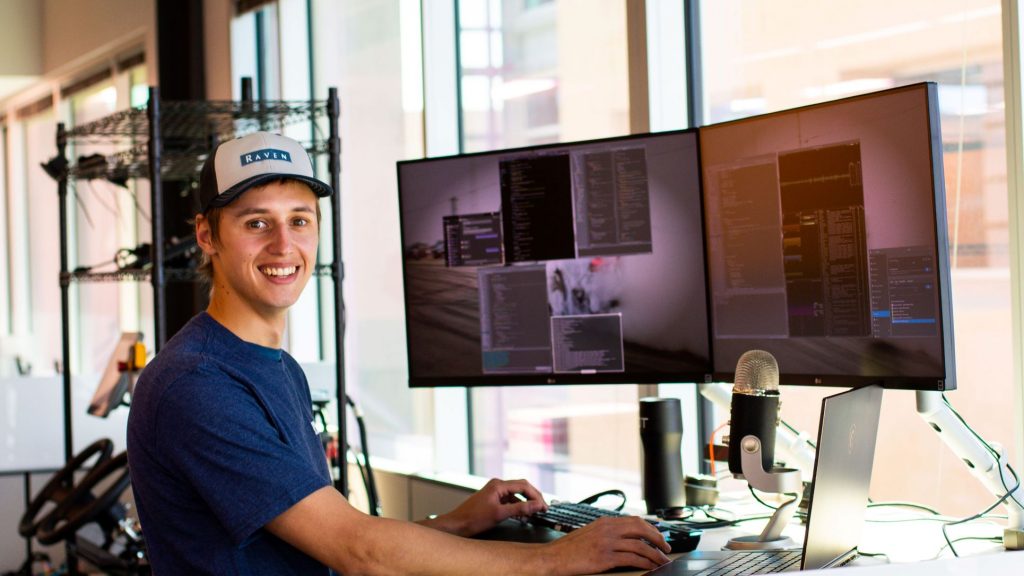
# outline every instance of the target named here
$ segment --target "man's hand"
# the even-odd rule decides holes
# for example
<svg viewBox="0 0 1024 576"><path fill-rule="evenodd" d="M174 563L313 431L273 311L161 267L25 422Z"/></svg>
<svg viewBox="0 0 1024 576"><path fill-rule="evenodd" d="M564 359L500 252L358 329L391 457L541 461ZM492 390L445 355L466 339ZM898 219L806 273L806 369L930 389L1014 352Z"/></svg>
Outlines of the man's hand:
<svg viewBox="0 0 1024 576"><path fill-rule="evenodd" d="M544 546L552 563L550 574L579 574L598 573L618 567L633 567L649 571L670 561L666 554L672 551L659 531L640 517L603 517Z"/></svg>
<svg viewBox="0 0 1024 576"><path fill-rule="evenodd" d="M506 519L516 517L526 517L548 508L539 491L526 480L504 480L492 479L480 490L471 496L454 510L436 518L420 522L424 525L463 537L469 537L489 529Z"/></svg>

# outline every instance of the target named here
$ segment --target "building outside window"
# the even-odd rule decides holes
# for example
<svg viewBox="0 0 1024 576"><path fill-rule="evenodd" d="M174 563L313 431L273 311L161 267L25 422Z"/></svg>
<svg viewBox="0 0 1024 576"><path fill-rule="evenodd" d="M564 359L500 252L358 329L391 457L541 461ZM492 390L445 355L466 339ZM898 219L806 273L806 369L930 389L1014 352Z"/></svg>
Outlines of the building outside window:
<svg viewBox="0 0 1024 576"><path fill-rule="evenodd" d="M855 3L801 4L766 2L701 2L705 124L929 80L938 82L949 231L958 390L947 395L950 401L986 439L1003 443L1013 455L1016 416L1013 411L1008 214L1004 120L1001 8L997 1L886 2L875 0ZM874 499L922 501L940 507L945 514L970 514L986 508L993 499L915 413L913 392L886 391L872 491ZM782 388L783 417L813 434L816 429L819 399L835 390Z"/></svg>

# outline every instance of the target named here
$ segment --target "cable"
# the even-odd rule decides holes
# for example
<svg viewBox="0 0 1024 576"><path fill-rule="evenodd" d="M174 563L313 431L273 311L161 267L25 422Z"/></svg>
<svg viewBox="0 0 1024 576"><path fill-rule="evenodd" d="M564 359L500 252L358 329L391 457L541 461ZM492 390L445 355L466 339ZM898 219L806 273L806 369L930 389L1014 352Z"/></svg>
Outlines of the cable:
<svg viewBox="0 0 1024 576"><path fill-rule="evenodd" d="M733 513L726 509L713 506L681 506L679 509L690 513L684 516L674 517L658 515L662 519L674 522L680 522L690 527L702 529L710 529L734 526L742 522L757 519L763 519L770 518L770 516L758 516L746 517L737 519ZM698 513L707 518L703 520L693 517ZM723 513L732 517L724 517L719 513Z"/></svg>
<svg viewBox="0 0 1024 576"><path fill-rule="evenodd" d="M1003 542L1001 537L966 536L952 540L950 544L944 545L934 557L933 559L939 559L946 548L949 548L956 553L951 544L963 541L976 540L976 541Z"/></svg>
<svg viewBox="0 0 1024 576"><path fill-rule="evenodd" d="M889 559L888 555L886 553L876 552L865 552L858 549L856 553L858 557L859 556L870 557L883 557Z"/></svg>
<svg viewBox="0 0 1024 576"><path fill-rule="evenodd" d="M363 473L364 485L366 487L371 515L378 516L382 515L381 504L376 484L374 474L370 462L367 438L366 428L362 413L354 402L351 397L346 394L345 399L347 404L351 409L355 417L360 439L361 451L364 458L364 464L366 469ZM358 466L359 458L356 456L355 458Z"/></svg>
<svg viewBox="0 0 1024 576"><path fill-rule="evenodd" d="M900 507L916 509L924 511L937 516L941 516L941 513L934 509L924 505L908 502L892 501L894 502L879 502L877 503L873 502L868 504L868 508L889 507Z"/></svg>
<svg viewBox="0 0 1024 576"><path fill-rule="evenodd" d="M996 506L1007 500L1020 485L1019 480L1017 485L1010 491L1003 495L984 511L964 520L959 520L955 522L948 522L942 525L942 537L946 539L946 544L953 553L954 557L959 558L959 553L957 553L952 541L949 537L947 530L950 526L955 526L959 524L965 524L982 518Z"/></svg>
<svg viewBox="0 0 1024 576"><path fill-rule="evenodd" d="M353 456L363 482L364 487L369 485L369 481L363 461L365 461L365 455L360 451L355 450L352 446L349 446L349 450L353 453ZM371 510L373 509L371 501Z"/></svg>
<svg viewBox="0 0 1024 576"><path fill-rule="evenodd" d="M619 513L624 507L627 499L625 493L621 490L615 489L611 489L594 494L579 501L579 504L593 505L599 498L606 496L618 496L621 500L618 506L614 510Z"/></svg>
<svg viewBox="0 0 1024 576"><path fill-rule="evenodd" d="M737 519L733 521L733 525L737 525L744 522L759 520L766 520L771 518L771 515L756 515L754 516L750 516Z"/></svg>
<svg viewBox="0 0 1024 576"><path fill-rule="evenodd" d="M92 192L95 201L114 216L115 220L120 220L121 216L116 204L116 197L115 199L115 203L112 205L101 199L98 191L91 185L89 179L82 182L87 185L87 189Z"/></svg>
<svg viewBox="0 0 1024 576"><path fill-rule="evenodd" d="M714 450L714 439L717 433L722 430L725 426L729 425L729 420L717 426L710 436L708 448L709 454L711 476L717 477L716 470Z"/></svg>
<svg viewBox="0 0 1024 576"><path fill-rule="evenodd" d="M90 228L95 229L95 225L91 217L87 208L77 191L77 186L69 186L69 190L79 208L83 214Z"/></svg>
<svg viewBox="0 0 1024 576"><path fill-rule="evenodd" d="M108 260L96 264L85 266L79 266L74 269L73 272L90 272L98 268L106 267L107 266L116 265L116 261Z"/></svg>
<svg viewBox="0 0 1024 576"><path fill-rule="evenodd" d="M684 506L683 509L689 512L686 516L675 518L664 518L667 520L684 522L688 526L701 529L709 529L732 526L735 522L735 517L731 518L722 518L712 513L712 510L721 510L728 513L727 510L712 507L694 506ZM699 512L706 518L704 520L693 518Z"/></svg>
<svg viewBox="0 0 1024 576"><path fill-rule="evenodd" d="M777 510L777 507L769 504L763 501L756 493L753 487L748 485L749 490L751 494L756 501L763 506L768 508L772 510Z"/></svg>
<svg viewBox="0 0 1024 576"><path fill-rule="evenodd" d="M878 523L929 522L952 522L957 519L941 515L939 516L929 516L912 518L892 519L866 519L865 522ZM982 514L973 520L988 520L1005 519L1006 516Z"/></svg>
<svg viewBox="0 0 1024 576"><path fill-rule="evenodd" d="M778 422L792 433L798 436L802 433L785 421L780 419ZM804 438L804 442L812 449L817 450L816 444L809 438Z"/></svg>
<svg viewBox="0 0 1024 576"><path fill-rule="evenodd" d="M725 509L716 507L712 507L708 508L701 508L701 511L707 516L718 522L723 522L734 523L738 520L735 518L735 514ZM718 510L734 516L731 519L723 518L711 513L713 511L720 511Z"/></svg>
<svg viewBox="0 0 1024 576"><path fill-rule="evenodd" d="M774 511L779 509L778 507L770 505L761 499L756 493L753 487L748 485L751 494L758 503ZM806 519L806 513L798 511L794 513L794 517L801 519ZM801 496L795 493L783 493L784 496L789 496L795 500Z"/></svg>
<svg viewBox="0 0 1024 576"><path fill-rule="evenodd" d="M119 186L118 187L123 189L129 194L133 201L133 203L138 214L147 222L151 222L152 220L150 215L144 209L139 202L137 193L126 186L123 187Z"/></svg>

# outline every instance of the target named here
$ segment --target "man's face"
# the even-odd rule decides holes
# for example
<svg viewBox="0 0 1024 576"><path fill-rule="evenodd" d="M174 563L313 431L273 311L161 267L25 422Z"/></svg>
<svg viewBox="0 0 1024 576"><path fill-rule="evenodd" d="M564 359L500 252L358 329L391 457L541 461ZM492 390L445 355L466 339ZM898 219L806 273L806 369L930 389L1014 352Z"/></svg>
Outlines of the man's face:
<svg viewBox="0 0 1024 576"><path fill-rule="evenodd" d="M210 255L214 269L214 297L249 309L264 317L283 313L298 299L315 267L319 233L316 214L317 198L307 186L297 181L287 180L247 190L222 210L219 222L219 242L210 237L208 221L197 221L197 239L201 247Z"/></svg>

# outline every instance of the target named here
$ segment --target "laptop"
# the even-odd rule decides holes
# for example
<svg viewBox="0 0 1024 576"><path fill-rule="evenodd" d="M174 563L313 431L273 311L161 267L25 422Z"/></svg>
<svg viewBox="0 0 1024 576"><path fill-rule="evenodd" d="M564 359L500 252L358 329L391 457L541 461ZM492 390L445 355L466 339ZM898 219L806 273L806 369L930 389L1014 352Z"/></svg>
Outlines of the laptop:
<svg viewBox="0 0 1024 576"><path fill-rule="evenodd" d="M713 574L756 574L837 567L848 563L855 558L863 527L873 463L883 389L879 385L870 385L824 398L822 405L811 499L808 513L803 551L697 551L686 554L648 574L654 576L703 576ZM720 571L732 563L737 571L728 570Z"/></svg>

